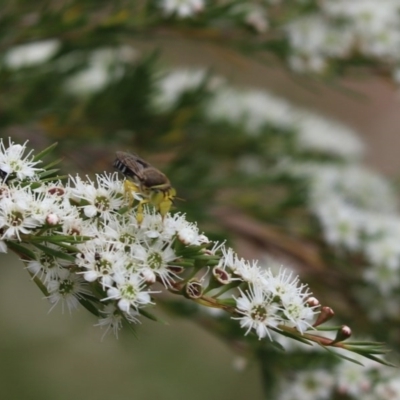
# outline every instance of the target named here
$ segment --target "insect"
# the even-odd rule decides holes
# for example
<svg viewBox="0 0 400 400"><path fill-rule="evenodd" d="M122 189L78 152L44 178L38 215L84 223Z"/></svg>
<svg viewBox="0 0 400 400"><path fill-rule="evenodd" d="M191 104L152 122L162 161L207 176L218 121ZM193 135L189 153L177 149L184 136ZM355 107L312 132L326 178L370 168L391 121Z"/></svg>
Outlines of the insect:
<svg viewBox="0 0 400 400"><path fill-rule="evenodd" d="M161 215L163 219L169 211L173 203L176 193L175 189L171 187L170 181L166 175L138 156L134 154L118 151L116 154L116 158L113 164L115 168L127 177L124 183L124 188L133 204L133 193L141 193L145 198L139 201L137 209L137 220L140 225L143 220L143 205L149 203L153 205Z"/></svg>

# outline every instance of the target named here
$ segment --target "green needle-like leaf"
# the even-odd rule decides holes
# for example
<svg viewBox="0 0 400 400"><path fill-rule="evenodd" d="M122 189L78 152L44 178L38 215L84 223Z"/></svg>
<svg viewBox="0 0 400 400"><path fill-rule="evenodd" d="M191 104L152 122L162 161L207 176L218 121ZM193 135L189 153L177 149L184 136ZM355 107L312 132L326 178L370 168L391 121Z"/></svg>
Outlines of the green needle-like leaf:
<svg viewBox="0 0 400 400"><path fill-rule="evenodd" d="M40 161L47 155L55 149L55 148L58 144L56 141L55 143L46 148L40 152L35 156L34 155L33 161Z"/></svg>
<svg viewBox="0 0 400 400"><path fill-rule="evenodd" d="M75 257L71 255L48 247L37 243L33 243L33 245L39 249L44 252L44 253L57 258L63 259L70 262L74 263L75 261Z"/></svg>
<svg viewBox="0 0 400 400"><path fill-rule="evenodd" d="M6 241L7 246L15 252L20 255L26 256L28 259L32 259L32 260L36 259L35 253L33 252L29 249L13 241Z"/></svg>

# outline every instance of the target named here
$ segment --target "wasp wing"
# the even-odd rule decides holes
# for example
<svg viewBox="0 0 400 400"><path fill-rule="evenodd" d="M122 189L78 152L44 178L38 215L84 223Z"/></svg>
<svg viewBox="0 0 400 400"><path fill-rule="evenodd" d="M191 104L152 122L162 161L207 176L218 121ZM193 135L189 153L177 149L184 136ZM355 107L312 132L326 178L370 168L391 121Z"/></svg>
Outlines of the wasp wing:
<svg viewBox="0 0 400 400"><path fill-rule="evenodd" d="M113 166L125 175L129 177L136 178L141 182L144 180L143 171L148 168L152 168L152 166L141 158L135 154L132 154L124 152L118 151L116 154L116 159L113 164Z"/></svg>

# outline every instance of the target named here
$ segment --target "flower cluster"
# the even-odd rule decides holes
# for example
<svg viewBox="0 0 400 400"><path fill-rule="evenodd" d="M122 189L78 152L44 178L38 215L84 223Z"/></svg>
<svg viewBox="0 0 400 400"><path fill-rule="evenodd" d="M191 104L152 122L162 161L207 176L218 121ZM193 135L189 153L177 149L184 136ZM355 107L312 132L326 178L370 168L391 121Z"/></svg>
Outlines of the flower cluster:
<svg viewBox="0 0 400 400"><path fill-rule="evenodd" d="M204 117L211 122L224 122L240 128L248 134L257 137L269 129L274 129L288 136L294 133L297 146L300 151L321 153L330 156L334 156L352 160L360 158L364 150L364 146L356 132L344 125L304 109L298 108L286 100L263 90L239 89L228 85L223 77L208 75L206 70L195 68L190 69L178 68L164 73L161 79L156 83L156 94L152 100L153 109L161 113L171 111L181 103L184 97L199 92L204 89L209 91L206 104L203 111Z"/></svg>
<svg viewBox="0 0 400 400"><path fill-rule="evenodd" d="M241 128L250 135L259 136L269 129L273 129L284 135L294 134L297 147L300 151L311 152L318 152L330 156L337 156L349 159L358 159L363 152L364 147L356 132L337 122L294 106L289 102L266 91L258 90L241 90L221 84L217 89L208 103L205 110L205 116L209 121L226 122Z"/></svg>
<svg viewBox="0 0 400 400"><path fill-rule="evenodd" d="M397 315L399 311L398 301L394 300L392 296L400 285L400 254L398 245L400 238L400 218L397 212L397 202L393 189L384 178L358 163L364 151L364 145L357 133L343 125L293 106L288 102L265 91L257 90L240 90L229 86L220 79L204 110L205 117L212 123L226 123L241 129L251 136L261 138L264 132L278 132L281 138L294 139L297 154L286 154L285 160L279 160L275 172L288 174L308 182L309 207L320 223L326 242L339 251L363 255L365 259L363 278L379 291L385 304L378 303L375 297L360 292L360 299L372 317L381 317L386 314ZM195 91L205 84L206 74L201 75L198 70L180 70L165 76L159 85L159 98L163 98L163 110L171 109L176 106L178 99L186 93ZM238 169L251 175L265 175L262 156L249 154L241 156L238 160ZM316 155L317 163L295 158L303 154L310 156ZM250 291L248 295L254 297L257 291ZM329 161L319 162L321 155ZM372 297L376 300L373 304L367 303ZM175 91L171 91L168 87L173 87ZM178 86L172 83L181 82Z"/></svg>
<svg viewBox="0 0 400 400"><path fill-rule="evenodd" d="M61 46L60 40L52 39L19 45L14 47L7 51L4 56L4 65L11 69L16 69L35 66L46 62L52 58L57 52Z"/></svg>
<svg viewBox="0 0 400 400"><path fill-rule="evenodd" d="M296 72L303 73L328 74L338 69L338 65L364 62L368 65L384 66L398 83L400 79L400 19L399 14L400 6L397 0L360 0L352 2L350 7L347 0L300 0L289 2L278 0L263 1L251 0L244 1L232 0L216 1L212 2L204 0L156 0L147 15L138 27L139 31L155 27L155 21L162 25L167 18L170 26L180 29L181 20L194 27L211 25L214 35L207 34L203 37L216 38L233 44L235 39L242 35L226 34L226 28L236 33L248 28L262 37L260 49L269 49L281 56L284 54L290 67ZM125 55L121 55L121 48L94 50L94 57L87 60L87 67L67 81L66 89L73 93L91 93L120 78L125 70L118 65ZM62 49L61 42L55 38L16 46L5 52L4 63L8 68L34 67L50 59ZM76 52L61 60L60 65L69 65L71 71L82 65L84 56L82 52ZM129 47L122 46L124 54ZM115 55L115 61L110 59L109 55Z"/></svg>
<svg viewBox="0 0 400 400"><path fill-rule="evenodd" d="M289 328L301 335L311 327L320 307L315 298L310 305L310 294L306 286L299 283L299 279L283 269L274 275L269 269L261 269L256 263L243 260L223 244L213 243L180 213L161 215L149 208L145 209L143 221L138 222L135 211L116 173L97 175L95 181L72 176L65 184L56 179L47 181L42 179L49 171L35 167L38 161L30 156L22 157L27 147L10 142L8 149L1 143L1 171L3 178L0 203L1 250L6 251L7 247L20 254L34 280L45 292L53 307L59 303L70 311L81 304L100 317L98 325L117 334L123 323L137 323L144 308L155 304L155 295L163 289L186 297L201 304L227 311L248 333L253 329L260 339L267 335L271 338L270 329L276 332Z"/></svg>
<svg viewBox="0 0 400 400"><path fill-rule="evenodd" d="M272 338L268 328L276 328L281 325L295 327L299 332L303 332L312 327L313 321L319 305L311 305L313 299L306 285L299 285L299 279L290 272L281 268L276 275L269 269L259 267L257 262L251 262L238 257L232 250L223 248L224 254L214 271L214 275L220 277L223 270L227 274L224 279L247 283L247 287L244 291L239 287L240 297L235 297L237 310L240 315L232 318L239 320L241 326L247 329L247 334L252 328L256 331L259 338L267 337Z"/></svg>
<svg viewBox="0 0 400 400"><path fill-rule="evenodd" d="M316 11L294 19L286 25L286 34L291 50L289 58L289 63L294 70L300 72L311 72L320 73L327 70L331 61L337 59L348 59L354 54L358 54L370 59L383 60L391 66L395 79L398 80L398 75L400 56L398 49L400 42L400 19L399 15L400 5L398 1L386 0L379 2L368 0L361 0L350 3L344 0L322 0L317 6Z"/></svg>
<svg viewBox="0 0 400 400"><path fill-rule="evenodd" d="M231 1L208 3L203 0L159 0L159 8L165 17L173 16L179 19L194 19L207 11L212 15L221 13L220 6L225 12L225 19L232 24L247 25L260 34L270 31L281 38L280 44L286 48L288 65L296 72L322 74L326 73L340 61L351 61L355 56L384 64L389 68L396 83L400 78L400 54L398 50L400 42L400 6L397 1L385 0L378 2L371 0L361 0L350 3L345 0L298 0L286 6L281 0L259 2L255 1L237 2Z"/></svg>
<svg viewBox="0 0 400 400"><path fill-rule="evenodd" d="M124 45L115 48L109 47L99 48L86 54L79 52L62 57L57 62L56 68L63 70L70 70L73 72L64 83L64 90L68 93L74 95L88 95L99 92L109 85L123 78L126 72L126 65L134 63L138 56L137 52L131 45ZM85 68L81 68L76 72L77 68L81 66L85 64Z"/></svg>
<svg viewBox="0 0 400 400"><path fill-rule="evenodd" d="M155 85L155 93L151 100L152 106L155 112L160 113L170 112L180 106L180 104L186 100L193 98L196 99L197 94L201 94L205 91L210 92L220 87L224 83L224 78L212 74L204 68L176 68L163 71Z"/></svg>
<svg viewBox="0 0 400 400"><path fill-rule="evenodd" d="M375 286L383 296L390 298L400 285L400 252L398 244L400 239L400 218L394 190L384 178L364 167L352 164L342 165L327 163L323 165L316 163L290 163L285 166L285 171L294 176L308 180L309 187L309 207L320 222L325 239L333 248L363 255L367 266L363 274L365 280ZM398 307L384 307L387 313L398 313ZM377 308L367 305L370 310Z"/></svg>
<svg viewBox="0 0 400 400"><path fill-rule="evenodd" d="M280 383L279 394L276 398L279 400L328 400L337 397L344 397L349 399L384 400L391 400L400 397L400 387L396 372L373 362L366 361L356 355L355 360L365 365L359 365L355 363L340 362L331 370L320 368L307 371L293 372L290 377L283 378Z"/></svg>
<svg viewBox="0 0 400 400"><path fill-rule="evenodd" d="M180 18L184 18L191 17L202 11L204 7L204 0L161 0L159 5L163 12L166 16L175 15Z"/></svg>

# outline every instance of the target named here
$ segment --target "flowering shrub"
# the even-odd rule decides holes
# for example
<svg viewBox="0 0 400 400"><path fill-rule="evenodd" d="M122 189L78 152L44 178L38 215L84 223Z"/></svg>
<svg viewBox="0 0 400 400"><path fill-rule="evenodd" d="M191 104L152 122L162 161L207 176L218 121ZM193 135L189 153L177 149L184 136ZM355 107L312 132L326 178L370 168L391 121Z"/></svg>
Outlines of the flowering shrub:
<svg viewBox="0 0 400 400"><path fill-rule="evenodd" d="M280 331L279 326L295 328L301 333L311 327L319 307L304 285L298 286L298 279L283 271L275 278L269 270L263 270L254 263L241 259L230 249L221 244L212 242L181 214L168 214L164 220L156 213L147 208L142 224L137 223L135 212L129 205L123 184L115 174L97 175L96 183L90 180L84 181L79 177L70 177L65 184L58 180L43 179L50 171L37 167L41 160L25 154L25 145L10 143L8 149L1 141L1 170L3 178L0 207L0 227L2 234L2 252L7 251L7 246L20 253L36 283L45 290L51 304L65 306L71 311L81 304L100 317L98 325L117 334L123 322L138 323L142 309L155 304L154 296L160 292L151 288L158 281L166 290L185 296L206 306L222 309L235 315L247 332L254 329L260 339L270 335L269 328ZM222 296L225 291L238 288L238 296Z"/></svg>
<svg viewBox="0 0 400 400"><path fill-rule="evenodd" d="M239 257L233 250L222 243L212 242L180 213L168 214L164 219L153 210L147 208L142 222L138 222L123 185L116 173L97 175L95 183L88 178L85 182L78 176L69 178L65 184L57 177L48 177L56 171L47 167L40 168L41 160L52 148L46 149L36 157L25 155L26 145L13 144L10 139L8 148L1 142L0 168L3 179L0 203L0 228L2 235L1 249L4 253L9 248L20 255L33 279L45 294L53 307L59 304L71 311L81 305L100 318L97 325L117 335L124 323L133 324L140 322L140 317L153 317L147 309L156 305L156 298L163 290L182 296L203 306L225 311L244 328L246 335L253 331L260 340L267 336L271 340L278 334L326 345L337 346L351 334L347 327L340 328L336 339L332 340L309 333L333 315L329 308L322 308L316 298L312 297L307 285L300 284L298 277L282 268L277 273Z"/></svg>

